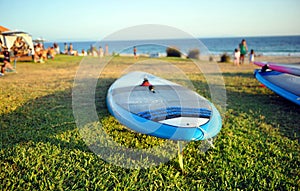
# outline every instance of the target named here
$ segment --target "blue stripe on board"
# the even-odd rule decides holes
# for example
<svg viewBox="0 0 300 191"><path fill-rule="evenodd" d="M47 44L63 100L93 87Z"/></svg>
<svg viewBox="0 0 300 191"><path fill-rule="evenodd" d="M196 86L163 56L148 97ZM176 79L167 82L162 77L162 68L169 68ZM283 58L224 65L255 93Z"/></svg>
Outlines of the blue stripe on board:
<svg viewBox="0 0 300 191"><path fill-rule="evenodd" d="M157 121L175 118L178 117L193 117L206 118L210 118L211 116L211 111L205 108L191 108L171 107L166 107L168 108L163 108L155 110L146 111L142 112L139 112L137 115L144 118L149 119L147 120Z"/></svg>

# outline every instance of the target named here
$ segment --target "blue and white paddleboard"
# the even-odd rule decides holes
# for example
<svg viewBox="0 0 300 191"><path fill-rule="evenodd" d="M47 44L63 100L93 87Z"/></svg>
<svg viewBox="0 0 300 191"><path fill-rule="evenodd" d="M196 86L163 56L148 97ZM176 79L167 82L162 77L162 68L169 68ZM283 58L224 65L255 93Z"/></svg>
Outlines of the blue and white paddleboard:
<svg viewBox="0 0 300 191"><path fill-rule="evenodd" d="M216 136L221 129L222 123L221 117L218 111L213 104L206 99L195 92L187 88L167 80L158 77L148 73L135 71L127 74L115 81L108 90L107 101L108 110L120 123L137 132L166 139L191 141L189 140L204 140ZM147 83L142 83L147 80Z"/></svg>
<svg viewBox="0 0 300 191"><path fill-rule="evenodd" d="M263 84L271 90L278 94L279 95L299 105L300 105L300 76L293 75L276 71L268 70L264 71L264 70L257 69L254 73L256 78Z"/></svg>

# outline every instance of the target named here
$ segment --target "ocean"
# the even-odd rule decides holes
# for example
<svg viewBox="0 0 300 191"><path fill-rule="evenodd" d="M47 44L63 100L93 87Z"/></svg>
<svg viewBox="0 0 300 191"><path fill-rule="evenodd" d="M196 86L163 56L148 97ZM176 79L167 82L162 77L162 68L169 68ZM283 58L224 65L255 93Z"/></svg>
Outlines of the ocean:
<svg viewBox="0 0 300 191"><path fill-rule="evenodd" d="M195 48L200 50L200 54L205 55L219 55L226 53L231 55L243 38L241 37L227 37L223 38L210 38L188 39L176 39L154 40L144 40L110 41L81 41L65 42L69 45L72 42L74 49L80 52L83 48L86 52L92 46L99 50L100 46L104 49L107 44L109 48L109 53L122 54L133 54L133 46L137 46L137 54L156 54L158 53L163 56L166 55L166 48L170 46L174 46L180 49L181 53L187 54L190 50ZM257 55L286 56L300 56L300 36L274 36L270 37L243 37L247 42L249 53L252 48ZM64 47L64 42L56 42L59 46L62 52ZM53 46L53 42L45 42L44 45L46 47Z"/></svg>

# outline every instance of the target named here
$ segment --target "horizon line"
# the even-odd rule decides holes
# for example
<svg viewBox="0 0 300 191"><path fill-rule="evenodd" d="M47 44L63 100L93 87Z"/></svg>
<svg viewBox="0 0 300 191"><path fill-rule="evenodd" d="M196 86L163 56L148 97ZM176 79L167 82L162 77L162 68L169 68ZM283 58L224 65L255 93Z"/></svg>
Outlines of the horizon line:
<svg viewBox="0 0 300 191"><path fill-rule="evenodd" d="M188 38L165 38L147 39L103 39L99 40L91 39L81 39L77 38L79 39L65 39L47 40L46 38L45 42L85 42L95 42L108 41L106 42L115 41L139 41L160 40L175 40L186 39L190 39ZM207 36L195 37L195 39L209 39L226 38L253 38L276 37L291 37L300 36L300 34L290 34L288 35L240 35L216 36Z"/></svg>

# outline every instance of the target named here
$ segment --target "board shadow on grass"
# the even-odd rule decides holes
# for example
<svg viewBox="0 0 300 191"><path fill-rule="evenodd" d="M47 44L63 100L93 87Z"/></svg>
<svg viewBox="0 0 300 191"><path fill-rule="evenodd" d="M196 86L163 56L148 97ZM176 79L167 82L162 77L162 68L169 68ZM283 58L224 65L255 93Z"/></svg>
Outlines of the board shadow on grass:
<svg viewBox="0 0 300 191"><path fill-rule="evenodd" d="M8 149L17 146L27 145L29 147L40 144L49 144L61 149L70 150L78 150L84 152L93 153L100 156L109 157L110 154L122 151L122 148L107 148L94 144L94 143L102 137L95 137L94 142L86 142L85 137L81 132L82 128L77 126L73 115L72 104L72 89L67 89L67 90L48 95L31 100L11 112L1 116L1 134L2 136L1 149ZM107 78L100 81L96 89L95 99L96 111L98 115L100 123L109 123L113 121L114 125L108 124L109 128L103 127L110 137L118 137L119 143L133 148L137 146L144 148L149 146L145 143L151 143L152 139L151 140L140 134L125 129L114 119L110 115L107 110L106 103L106 93L110 85L115 79L113 78ZM162 156L158 157L148 153L146 156L142 153L132 152L126 148L123 156L118 156L132 160L137 159L137 156L144 156L151 164L151 161L159 162L163 162L169 159ZM152 145L159 145L161 141L157 141ZM84 108L86 103L81 103Z"/></svg>
<svg viewBox="0 0 300 191"><path fill-rule="evenodd" d="M72 97L71 90L70 89L63 91L48 95L31 100L11 112L6 114L2 114L1 119L2 143L3 148L30 141L37 142L48 142L68 148L79 148L86 150L83 144L79 139L75 132L76 127L72 112ZM70 134L62 139L57 138L68 130ZM75 139L71 137L75 135Z"/></svg>

